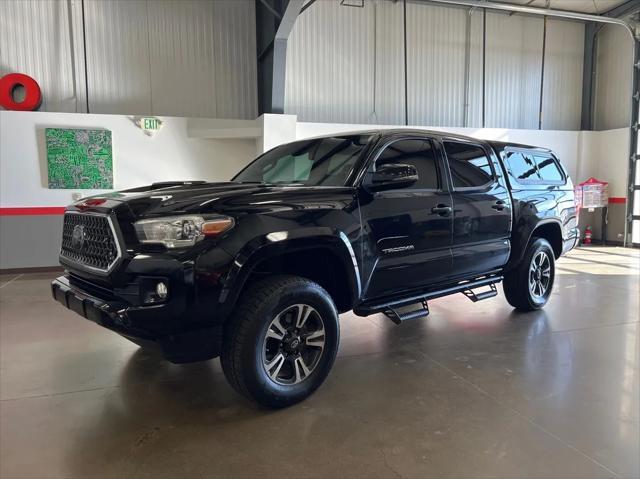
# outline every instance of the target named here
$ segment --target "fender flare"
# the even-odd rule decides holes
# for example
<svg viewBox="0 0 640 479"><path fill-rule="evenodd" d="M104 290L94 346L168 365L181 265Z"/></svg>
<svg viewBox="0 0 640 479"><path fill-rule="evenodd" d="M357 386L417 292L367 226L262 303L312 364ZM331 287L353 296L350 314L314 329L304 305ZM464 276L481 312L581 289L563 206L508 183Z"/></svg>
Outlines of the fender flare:
<svg viewBox="0 0 640 479"><path fill-rule="evenodd" d="M291 252L309 249L327 249L336 255L345 267L351 297L355 300L361 296L362 287L359 268L356 256L348 237L342 231L328 227L313 227L288 231L272 232L255 238L247 243L235 257L228 273L225 278L224 286L219 297L221 311L225 316L231 313L246 283L258 264L265 260Z"/></svg>
<svg viewBox="0 0 640 479"><path fill-rule="evenodd" d="M546 224L555 224L559 227L562 238L562 224L560 220L554 217L555 218L550 218L539 220L534 223L528 222L521 226L521 231L514 231L514 236L517 238L526 238L526 241L517 243L512 242L512 250L510 258L505 268L505 271L509 271L519 264L524 256L527 246L530 242L534 231L539 227Z"/></svg>

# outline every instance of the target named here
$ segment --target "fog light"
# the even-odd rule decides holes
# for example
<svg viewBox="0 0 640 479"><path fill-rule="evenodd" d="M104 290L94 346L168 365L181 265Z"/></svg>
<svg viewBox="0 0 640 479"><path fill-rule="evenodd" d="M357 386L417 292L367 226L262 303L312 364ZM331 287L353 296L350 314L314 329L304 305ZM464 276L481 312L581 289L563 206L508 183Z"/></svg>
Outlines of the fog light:
<svg viewBox="0 0 640 479"><path fill-rule="evenodd" d="M163 282L159 282L156 286L156 293L159 298L163 300L167 297L168 293L168 289L167 285Z"/></svg>

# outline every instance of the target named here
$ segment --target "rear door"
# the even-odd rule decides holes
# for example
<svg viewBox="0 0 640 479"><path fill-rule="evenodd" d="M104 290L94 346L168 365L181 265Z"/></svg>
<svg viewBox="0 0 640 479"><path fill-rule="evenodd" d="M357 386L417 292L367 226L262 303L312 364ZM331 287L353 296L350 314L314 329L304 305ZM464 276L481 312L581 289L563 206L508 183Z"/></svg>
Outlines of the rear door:
<svg viewBox="0 0 640 479"><path fill-rule="evenodd" d="M501 268L508 261L510 250L510 237L512 216L510 196L495 155L481 143L455 139L446 139L442 141L444 153L447 159L452 187L453 215L452 259L452 276L457 278L484 273Z"/></svg>
<svg viewBox="0 0 640 479"><path fill-rule="evenodd" d="M431 139L419 137L397 139L386 143L370 168L368 176L385 163L414 165L420 180L408 186L370 193L366 188L368 178L364 180L365 187L360 196L360 209L367 238L365 255L372 259L371 273L365 286L365 296L370 298L407 290L438 282L450 274L451 262L451 232L452 226L451 199L445 179L444 164Z"/></svg>

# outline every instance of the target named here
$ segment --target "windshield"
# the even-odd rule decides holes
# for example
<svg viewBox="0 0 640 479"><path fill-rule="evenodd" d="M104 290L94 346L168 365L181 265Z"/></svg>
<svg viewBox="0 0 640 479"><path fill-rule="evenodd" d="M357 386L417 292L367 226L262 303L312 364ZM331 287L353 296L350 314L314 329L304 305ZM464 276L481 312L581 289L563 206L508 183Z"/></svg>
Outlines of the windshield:
<svg viewBox="0 0 640 479"><path fill-rule="evenodd" d="M351 135L345 136L305 140L283 145L275 148L262 155L240 172L233 180L240 182L254 182L270 184L302 184L310 186L345 186L348 177L372 135Z"/></svg>

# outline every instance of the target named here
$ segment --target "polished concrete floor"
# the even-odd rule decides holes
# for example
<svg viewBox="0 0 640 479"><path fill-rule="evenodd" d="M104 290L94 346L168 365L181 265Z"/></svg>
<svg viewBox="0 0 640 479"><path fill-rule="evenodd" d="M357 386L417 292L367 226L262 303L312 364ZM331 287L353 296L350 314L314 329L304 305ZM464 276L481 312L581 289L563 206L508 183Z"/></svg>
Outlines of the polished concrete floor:
<svg viewBox="0 0 640 479"><path fill-rule="evenodd" d="M217 360L182 366L168 364L121 338L70 313L49 298L50 274L2 275L0 289L0 478L97 477L188 478L209 477L408 477L639 477L639 281L640 251L593 247L578 249L559 262L556 289L544 312L514 314L502 296L473 304L461 295L431 302L431 317L397 326L381 316L362 318L347 314L342 317L342 340L337 361L325 385L310 399L290 409L273 412L257 409L234 393L226 383Z"/></svg>

